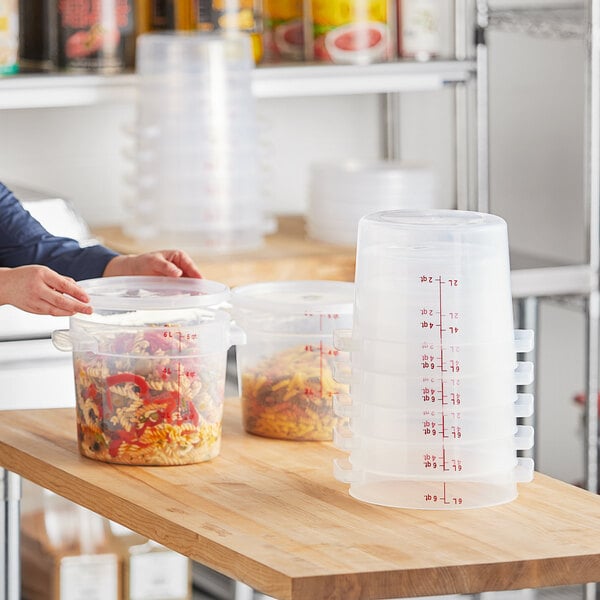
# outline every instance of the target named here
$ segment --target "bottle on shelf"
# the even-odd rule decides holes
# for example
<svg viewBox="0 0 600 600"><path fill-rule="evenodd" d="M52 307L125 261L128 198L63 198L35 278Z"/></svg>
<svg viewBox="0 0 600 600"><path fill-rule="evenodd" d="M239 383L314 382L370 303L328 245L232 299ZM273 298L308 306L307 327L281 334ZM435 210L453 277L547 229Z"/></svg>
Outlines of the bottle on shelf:
<svg viewBox="0 0 600 600"><path fill-rule="evenodd" d="M311 36L307 40L307 58L319 61L350 64L366 64L390 60L393 53L392 38L387 0L311 0L310 5L310 13L307 17Z"/></svg>
<svg viewBox="0 0 600 600"><path fill-rule="evenodd" d="M19 68L23 71L50 71L56 68L57 54L57 15L56 0L19 0Z"/></svg>
<svg viewBox="0 0 600 600"><path fill-rule="evenodd" d="M103 73L114 73L132 69L134 65L136 32L133 0L91 0L84 2L77 0L58 0L57 9L58 53L57 67L72 71L89 71Z"/></svg>
<svg viewBox="0 0 600 600"><path fill-rule="evenodd" d="M18 0L0 0L0 75L11 74L18 72L18 50L19 28Z"/></svg>
<svg viewBox="0 0 600 600"><path fill-rule="evenodd" d="M195 0L195 20L196 28L200 31L213 31L242 32L250 35L255 63L259 63L263 57L263 42L262 38L263 28L262 0L233 0L225 2L221 0Z"/></svg>
<svg viewBox="0 0 600 600"><path fill-rule="evenodd" d="M304 25L304 12L303 0L263 0L263 29L264 62L297 61L305 60L305 37L306 29Z"/></svg>
<svg viewBox="0 0 600 600"><path fill-rule="evenodd" d="M398 32L398 57L422 61L429 60L440 55L441 49L440 23L441 19L441 0L398 0L396 11L398 19L397 33Z"/></svg>
<svg viewBox="0 0 600 600"><path fill-rule="evenodd" d="M139 28L140 33L148 30L159 31L187 31L195 29L194 12L194 0L138 0L138 18L141 23L146 23Z"/></svg>

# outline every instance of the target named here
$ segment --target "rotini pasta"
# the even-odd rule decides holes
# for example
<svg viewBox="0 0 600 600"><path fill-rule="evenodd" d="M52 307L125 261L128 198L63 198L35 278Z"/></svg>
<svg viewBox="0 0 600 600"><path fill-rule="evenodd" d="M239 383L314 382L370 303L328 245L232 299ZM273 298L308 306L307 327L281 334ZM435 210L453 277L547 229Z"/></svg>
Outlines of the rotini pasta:
<svg viewBox="0 0 600 600"><path fill-rule="evenodd" d="M334 350L327 348L321 348L316 353L304 346L295 346L262 361L253 368L242 373L242 411L244 427L247 432L266 437L295 440L332 440L335 421L333 410L333 395L347 389L335 381L325 355L334 354Z"/></svg>
<svg viewBox="0 0 600 600"><path fill-rule="evenodd" d="M222 409L225 374L225 352L198 356L193 334L177 334L168 326L142 329L134 333L109 332L103 337L99 352L73 352L78 435L80 453L90 458L107 462L140 465L178 465L206 461L218 455L220 448Z"/></svg>

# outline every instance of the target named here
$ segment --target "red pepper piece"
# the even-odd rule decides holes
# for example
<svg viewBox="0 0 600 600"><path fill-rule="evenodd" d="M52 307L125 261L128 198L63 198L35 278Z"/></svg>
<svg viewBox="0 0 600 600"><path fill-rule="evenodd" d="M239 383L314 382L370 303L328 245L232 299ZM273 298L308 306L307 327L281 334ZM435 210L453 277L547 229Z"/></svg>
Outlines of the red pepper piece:
<svg viewBox="0 0 600 600"><path fill-rule="evenodd" d="M147 445L139 442L139 438L145 431L147 424L145 424L139 428L133 428L129 431L122 429L114 433L109 445L109 454L113 457L117 456L120 445L126 443L131 445L135 444L139 447L143 447Z"/></svg>
<svg viewBox="0 0 600 600"><path fill-rule="evenodd" d="M134 383L138 388L140 397L146 401L146 397L149 391L149 387L146 381L142 376L133 373L126 372L108 376L106 379L107 388L106 393L106 402L108 407L112 412L113 408L111 397L110 386L126 383Z"/></svg>

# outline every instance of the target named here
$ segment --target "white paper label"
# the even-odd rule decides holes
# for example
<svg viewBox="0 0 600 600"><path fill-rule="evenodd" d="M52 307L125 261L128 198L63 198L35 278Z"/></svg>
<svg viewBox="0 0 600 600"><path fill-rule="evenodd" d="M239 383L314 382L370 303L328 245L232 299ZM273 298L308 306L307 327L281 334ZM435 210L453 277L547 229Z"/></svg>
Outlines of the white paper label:
<svg viewBox="0 0 600 600"><path fill-rule="evenodd" d="M112 553L103 555L87 555L63 557L60 563L60 600L118 600L119 594L118 567L118 557Z"/></svg>
<svg viewBox="0 0 600 600"><path fill-rule="evenodd" d="M166 599L186 598L188 594L189 580L189 559L183 555L170 551L154 552L130 556L130 581L129 586L130 600L143 600Z"/></svg>

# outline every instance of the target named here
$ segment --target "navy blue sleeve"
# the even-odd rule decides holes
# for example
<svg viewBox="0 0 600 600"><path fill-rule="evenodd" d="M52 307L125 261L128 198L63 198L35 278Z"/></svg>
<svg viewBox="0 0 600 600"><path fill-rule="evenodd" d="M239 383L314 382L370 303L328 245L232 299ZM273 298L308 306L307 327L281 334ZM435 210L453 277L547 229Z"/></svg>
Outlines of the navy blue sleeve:
<svg viewBox="0 0 600 600"><path fill-rule="evenodd" d="M26 210L10 190L0 182L0 267L14 267L35 264L47 266L62 275L71 277L76 280L101 277L107 264L117 253L101 245L82 248L76 240L52 235Z"/></svg>

